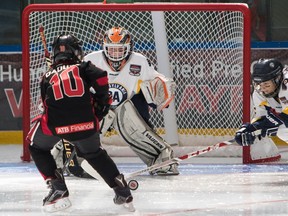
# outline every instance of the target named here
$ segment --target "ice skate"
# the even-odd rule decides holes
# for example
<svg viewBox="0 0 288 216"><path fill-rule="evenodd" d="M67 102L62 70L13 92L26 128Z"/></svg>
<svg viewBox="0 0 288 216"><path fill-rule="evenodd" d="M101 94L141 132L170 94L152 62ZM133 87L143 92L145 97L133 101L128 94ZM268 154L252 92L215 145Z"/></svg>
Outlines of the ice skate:
<svg viewBox="0 0 288 216"><path fill-rule="evenodd" d="M50 189L49 193L43 200L43 205L44 211L49 212L54 212L63 210L71 206L72 205L68 197L69 196L69 192L66 186L64 178L61 169L56 169L55 174L57 178L55 179L51 179L47 180L47 184Z"/></svg>
<svg viewBox="0 0 288 216"><path fill-rule="evenodd" d="M124 205L122 206L130 211L134 212L135 210L133 203L133 198L130 190L124 178L123 174L121 174L116 177L115 176L115 181L118 186L114 187L115 196L113 200L116 205Z"/></svg>
<svg viewBox="0 0 288 216"><path fill-rule="evenodd" d="M178 167L179 163L175 162L174 164L169 164L171 165L164 166L161 168L154 170L148 173L151 175L179 175L179 172ZM171 160L174 158L174 154L172 149L170 148L166 148L166 149L162 151L160 155L156 158L152 164L149 165L151 166L157 164L163 163L163 162Z"/></svg>

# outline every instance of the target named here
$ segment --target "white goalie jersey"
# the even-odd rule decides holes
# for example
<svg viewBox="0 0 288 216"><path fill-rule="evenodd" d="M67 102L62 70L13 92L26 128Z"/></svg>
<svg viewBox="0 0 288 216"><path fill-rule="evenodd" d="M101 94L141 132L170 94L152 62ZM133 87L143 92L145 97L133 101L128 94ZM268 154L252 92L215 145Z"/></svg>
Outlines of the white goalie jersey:
<svg viewBox="0 0 288 216"><path fill-rule="evenodd" d="M139 53L132 52L128 60L120 71L116 72L111 69L104 56L103 51L97 51L89 54L84 57L84 61L91 61L95 65L100 68L107 71L109 79L109 91L111 92L113 99L112 105L112 109L114 109L122 103L128 99L131 99L134 95L139 93L141 89L146 99L147 103L154 103L157 107L158 110L162 110L163 108L167 107L174 96L175 84L173 80L166 77L156 71L153 67L148 61L146 57ZM122 76L118 76L120 72Z"/></svg>

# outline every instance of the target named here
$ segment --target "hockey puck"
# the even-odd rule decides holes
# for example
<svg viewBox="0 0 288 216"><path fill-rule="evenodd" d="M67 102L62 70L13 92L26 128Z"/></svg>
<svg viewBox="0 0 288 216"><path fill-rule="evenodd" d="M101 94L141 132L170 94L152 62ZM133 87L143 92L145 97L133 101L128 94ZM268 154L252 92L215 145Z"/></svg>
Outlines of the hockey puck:
<svg viewBox="0 0 288 216"><path fill-rule="evenodd" d="M128 183L128 187L132 190L136 190L138 188L139 184L136 180L130 180Z"/></svg>

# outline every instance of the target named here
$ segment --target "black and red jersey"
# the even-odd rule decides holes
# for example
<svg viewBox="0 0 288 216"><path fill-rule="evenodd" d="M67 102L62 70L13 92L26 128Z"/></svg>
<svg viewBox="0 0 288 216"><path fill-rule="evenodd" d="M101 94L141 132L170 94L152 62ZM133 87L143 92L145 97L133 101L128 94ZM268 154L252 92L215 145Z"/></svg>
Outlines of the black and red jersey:
<svg viewBox="0 0 288 216"><path fill-rule="evenodd" d="M77 140L85 138L95 133L99 128L99 123L97 118L94 113L94 107L93 103L94 99L104 104L109 102L109 91L107 73L89 62L83 62L76 65L59 65L50 70L45 73L40 84L41 90L41 95L44 107L44 113L42 119L42 124L47 125L46 132L68 140ZM92 86L95 91L93 94L89 91Z"/></svg>

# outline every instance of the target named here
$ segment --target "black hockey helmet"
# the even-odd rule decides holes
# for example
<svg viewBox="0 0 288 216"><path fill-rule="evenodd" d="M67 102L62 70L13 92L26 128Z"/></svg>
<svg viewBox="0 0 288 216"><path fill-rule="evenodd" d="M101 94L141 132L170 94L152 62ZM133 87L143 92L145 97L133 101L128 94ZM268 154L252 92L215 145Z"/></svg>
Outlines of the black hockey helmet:
<svg viewBox="0 0 288 216"><path fill-rule="evenodd" d="M281 83L283 79L283 66L281 62L276 59L259 59L257 63L254 64L253 69L252 75L252 79L255 85L259 85L261 83L266 81L271 80L275 83L276 87L276 89L274 92L267 95L263 95L266 97L273 97L277 95L279 91Z"/></svg>
<svg viewBox="0 0 288 216"><path fill-rule="evenodd" d="M77 38L70 34L60 34L59 36L55 37L55 38L52 45L53 59L53 64L56 65L60 63L76 64L81 62L83 58L83 52L81 46L82 44Z"/></svg>

